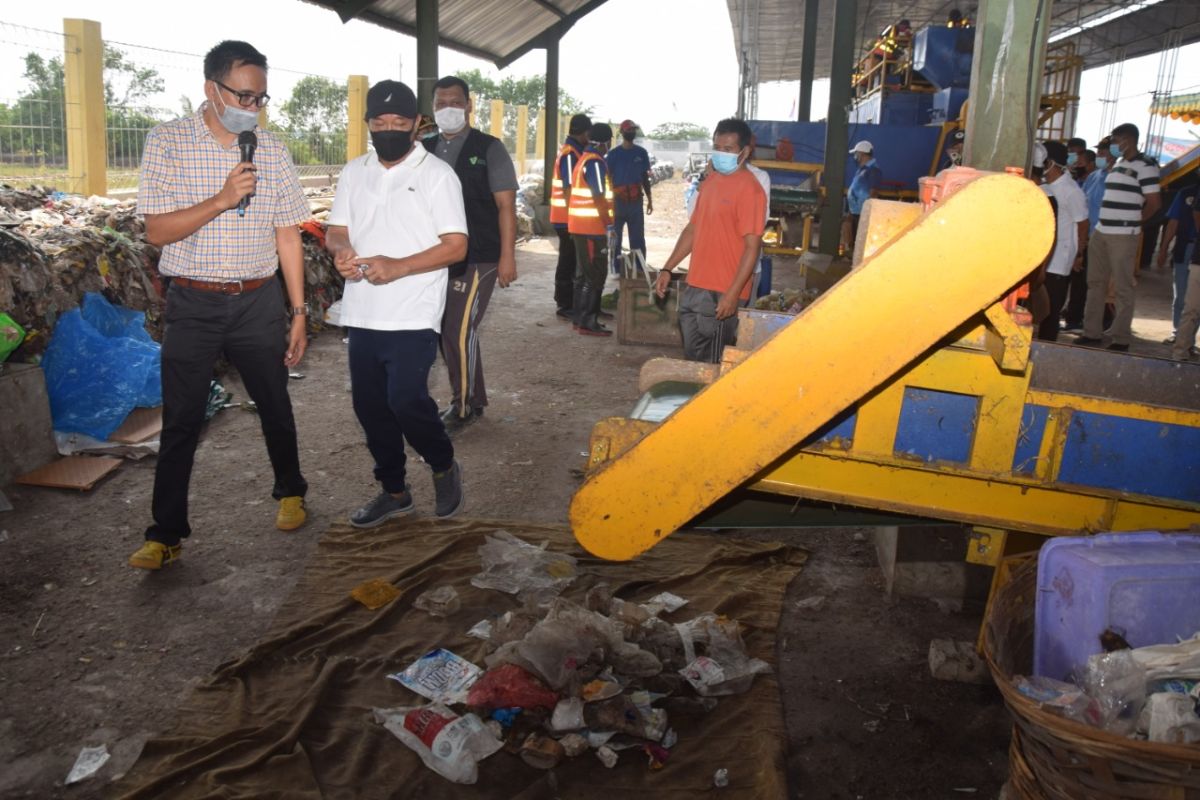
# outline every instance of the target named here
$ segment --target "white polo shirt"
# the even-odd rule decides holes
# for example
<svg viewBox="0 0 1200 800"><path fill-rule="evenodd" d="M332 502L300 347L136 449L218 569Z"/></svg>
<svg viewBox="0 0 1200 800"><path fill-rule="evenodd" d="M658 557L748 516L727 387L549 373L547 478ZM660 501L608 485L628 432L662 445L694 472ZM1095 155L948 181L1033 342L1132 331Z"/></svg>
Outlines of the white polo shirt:
<svg viewBox="0 0 1200 800"><path fill-rule="evenodd" d="M1060 276L1070 276L1078 251L1078 223L1088 221L1089 217L1086 197L1069 173L1065 172L1052 183L1042 185L1042 190L1049 196L1054 198L1057 204L1056 240L1054 250L1047 268L1048 273Z"/></svg>
<svg viewBox="0 0 1200 800"><path fill-rule="evenodd" d="M442 235L455 233L468 234L461 185L452 168L431 154L418 142L403 161L389 169L382 166L373 151L344 165L327 224L347 227L351 245L360 257L382 256L398 258L424 251L438 244ZM404 277L381 286L362 281L346 281L342 303L341 325L376 330L440 330L447 289L447 270L441 269Z"/></svg>

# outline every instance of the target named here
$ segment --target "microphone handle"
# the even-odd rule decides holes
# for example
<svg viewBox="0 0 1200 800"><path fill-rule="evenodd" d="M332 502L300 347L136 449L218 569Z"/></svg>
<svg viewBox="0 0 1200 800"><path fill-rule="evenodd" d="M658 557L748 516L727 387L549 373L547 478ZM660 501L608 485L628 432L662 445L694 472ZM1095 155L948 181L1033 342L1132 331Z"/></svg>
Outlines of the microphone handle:
<svg viewBox="0 0 1200 800"><path fill-rule="evenodd" d="M250 203L250 199L252 195L249 194L242 197L239 201L237 208L239 217L245 216L245 213ZM243 163L253 163L253 155L254 151L252 146L248 148L243 147L242 158Z"/></svg>

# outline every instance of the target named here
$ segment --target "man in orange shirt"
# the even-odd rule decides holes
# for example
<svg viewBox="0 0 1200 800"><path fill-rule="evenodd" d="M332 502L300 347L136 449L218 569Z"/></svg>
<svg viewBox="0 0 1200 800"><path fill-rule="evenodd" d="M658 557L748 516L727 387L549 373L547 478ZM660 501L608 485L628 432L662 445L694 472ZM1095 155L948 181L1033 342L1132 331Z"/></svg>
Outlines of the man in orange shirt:
<svg viewBox="0 0 1200 800"><path fill-rule="evenodd" d="M766 212L767 197L757 179L745 167L751 153L751 131L745 122L731 118L719 121L713 136L712 173L702 181L694 212L657 278L656 293L664 298L670 283L670 270L691 255L687 281L680 300L679 317L685 356L688 360L719 362L723 347L736 339L737 309L750 298L749 282L758 259Z"/></svg>

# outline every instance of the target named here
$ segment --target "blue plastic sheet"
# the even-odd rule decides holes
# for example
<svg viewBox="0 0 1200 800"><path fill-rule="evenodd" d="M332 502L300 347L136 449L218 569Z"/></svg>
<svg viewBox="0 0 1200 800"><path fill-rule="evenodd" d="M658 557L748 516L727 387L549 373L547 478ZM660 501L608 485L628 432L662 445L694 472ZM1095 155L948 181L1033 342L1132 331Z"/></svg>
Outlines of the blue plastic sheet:
<svg viewBox="0 0 1200 800"><path fill-rule="evenodd" d="M161 349L144 330L144 313L111 305L101 294L87 293L81 308L72 309L60 317L43 360L43 365L55 431L83 433L104 441L134 408L140 406L153 407L161 404Z"/></svg>

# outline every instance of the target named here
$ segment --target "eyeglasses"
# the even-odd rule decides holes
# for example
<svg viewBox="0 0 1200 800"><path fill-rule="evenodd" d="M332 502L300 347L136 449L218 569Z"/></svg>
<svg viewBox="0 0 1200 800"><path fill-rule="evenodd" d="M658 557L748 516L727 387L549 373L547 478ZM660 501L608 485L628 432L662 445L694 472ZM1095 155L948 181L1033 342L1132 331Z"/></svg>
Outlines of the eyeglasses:
<svg viewBox="0 0 1200 800"><path fill-rule="evenodd" d="M238 103L241 107L246 108L253 106L260 108L266 107L270 100L270 96L265 93L260 95L252 92L238 91L214 79L213 82L218 86L236 97Z"/></svg>

